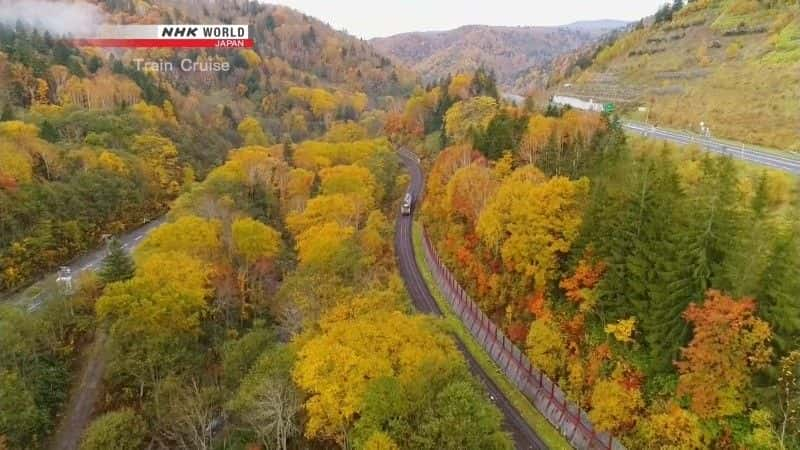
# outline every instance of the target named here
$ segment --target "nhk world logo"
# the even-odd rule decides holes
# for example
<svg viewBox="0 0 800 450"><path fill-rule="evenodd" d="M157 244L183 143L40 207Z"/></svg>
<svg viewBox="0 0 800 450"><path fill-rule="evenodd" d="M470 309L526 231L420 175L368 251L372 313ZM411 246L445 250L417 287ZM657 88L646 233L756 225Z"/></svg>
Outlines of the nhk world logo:
<svg viewBox="0 0 800 450"><path fill-rule="evenodd" d="M165 24L163 25L111 25L101 27L96 36L92 37L75 39L74 43L79 46L114 48L253 48L253 41L249 36L249 25L199 25Z"/></svg>

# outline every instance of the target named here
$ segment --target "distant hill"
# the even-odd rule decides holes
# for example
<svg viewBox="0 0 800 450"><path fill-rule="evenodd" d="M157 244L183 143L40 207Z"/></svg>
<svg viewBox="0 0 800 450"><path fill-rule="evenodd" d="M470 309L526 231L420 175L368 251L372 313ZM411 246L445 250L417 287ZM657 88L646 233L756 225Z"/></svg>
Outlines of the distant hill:
<svg viewBox="0 0 800 450"><path fill-rule="evenodd" d="M482 65L495 71L500 88L504 91L516 94L525 94L530 90L545 85L548 64L556 57L583 47L592 42L609 27L617 23L610 21L582 22L563 27L510 27L471 25L447 31L406 33L383 38L375 38L370 41L376 49L411 67L427 82L455 73L471 71ZM527 76L533 71L541 75L533 77Z"/></svg>
<svg viewBox="0 0 800 450"><path fill-rule="evenodd" d="M362 40L332 28L326 23L288 7L260 2L245 2L234 0L102 0L108 10L112 12L114 21L124 23L159 23L170 17L171 22L226 23L250 23L257 53L267 60L269 78L276 81L280 79L310 85L346 85L372 95L388 95L400 93L399 81L409 81L414 77L408 70L397 66Z"/></svg>
<svg viewBox="0 0 800 450"><path fill-rule="evenodd" d="M630 22L610 19L600 19L602 20L580 21L564 25L563 28L589 32L599 32L603 33L627 26Z"/></svg>
<svg viewBox="0 0 800 450"><path fill-rule="evenodd" d="M787 1L727 0L695 1L671 15L662 12L600 47L584 49L561 60L553 77L562 92L630 105L630 112L641 106L651 110L632 115L668 126L697 130L701 121L709 127L713 135L778 148L800 150L800 3Z"/></svg>

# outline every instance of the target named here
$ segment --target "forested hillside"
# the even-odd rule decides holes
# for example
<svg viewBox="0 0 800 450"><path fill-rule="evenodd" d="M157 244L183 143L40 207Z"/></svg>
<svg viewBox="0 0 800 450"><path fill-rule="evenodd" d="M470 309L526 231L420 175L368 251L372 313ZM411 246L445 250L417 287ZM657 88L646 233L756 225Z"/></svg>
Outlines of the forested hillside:
<svg viewBox="0 0 800 450"><path fill-rule="evenodd" d="M228 149L237 145L290 142L321 134L334 120L362 120L372 135L381 129L381 113L366 110L391 104L391 96L403 92L408 74L377 55L367 45L287 8L244 2L177 2L168 7L163 3L109 1L104 14L110 23L154 23L165 17L192 23L203 21L253 23L258 50L186 52L143 50L106 52L70 47L46 30L31 29L24 24L0 28L0 105L3 121L0 130L0 289L16 288L99 243L100 236L119 232L161 215L186 185L222 162ZM182 57L203 60L228 60L233 68L230 72L210 73L143 72L136 69L135 57L177 62Z"/></svg>
<svg viewBox="0 0 800 450"><path fill-rule="evenodd" d="M99 415L83 436L81 449L156 448L252 448L343 447L366 448L512 448L509 439L500 429L501 417L473 381L452 339L432 319L411 315L403 286L395 273L390 223L384 211L395 211L394 203L405 182L393 151L384 139L363 140L365 132L356 125L334 125L322 141L308 141L292 147L251 145L230 151L227 162L187 189L173 205L169 221L146 238L133 257L134 272L119 269L110 258L100 276L83 276L75 294L52 304L40 316L2 307L4 347L0 410L0 430L11 449L41 446L64 394L70 346L96 326L108 333L105 387Z"/></svg>
<svg viewBox="0 0 800 450"><path fill-rule="evenodd" d="M605 102L627 104L634 113L640 105L650 110L633 115L638 119L676 128L698 131L702 120L714 136L787 150L800 150L800 51L800 4L795 0L700 0L687 2L677 0L614 41L607 43L588 55L593 57L591 64L584 59L576 60L580 67L563 72L572 76L562 80L561 91Z"/></svg>
<svg viewBox="0 0 800 450"><path fill-rule="evenodd" d="M414 69L428 83L447 76L475 70L481 66L496 73L499 85L505 92L523 95L534 89L541 89L547 84L549 63L559 55L571 52L592 42L607 30L602 27L583 27L578 24L573 27L502 27L473 25L447 31L410 33L375 39L370 41L377 49Z"/></svg>
<svg viewBox="0 0 800 450"><path fill-rule="evenodd" d="M160 2L109 1L105 12L110 21L145 23L163 20L252 22L261 41L255 50L185 54L193 58L230 59L234 68L230 73L183 75L136 71L132 59L144 55L174 60L185 55L162 50L118 52L71 48L48 33L20 26L0 30L3 115L0 125L0 258L3 288L17 287L98 243L105 234L114 234L169 211L164 224L148 235L130 257L114 239L99 271L82 273L72 289L60 290L37 310L0 304L0 449L41 449L56 444L88 450L159 448L215 448L512 449L498 410L488 401L444 327L434 319L413 314L393 258L391 222L408 181L383 130L395 94L404 92L403 71L373 53L368 46L288 9L244 2ZM93 421L71 422L72 407ZM72 401L83 393L88 403Z"/></svg>
<svg viewBox="0 0 800 450"><path fill-rule="evenodd" d="M626 138L614 117L554 108L536 112L503 105L491 96L492 89L457 92L460 84L470 85L470 75L460 75L412 96L402 114L389 118L396 139L403 139L431 162L422 214L425 227L446 263L485 312L523 349L538 368L554 379L572 400L587 410L594 425L617 436L630 448L797 448L800 443L798 414L800 363L800 194L796 180L783 173L758 170L690 149L678 152L667 145Z"/></svg>

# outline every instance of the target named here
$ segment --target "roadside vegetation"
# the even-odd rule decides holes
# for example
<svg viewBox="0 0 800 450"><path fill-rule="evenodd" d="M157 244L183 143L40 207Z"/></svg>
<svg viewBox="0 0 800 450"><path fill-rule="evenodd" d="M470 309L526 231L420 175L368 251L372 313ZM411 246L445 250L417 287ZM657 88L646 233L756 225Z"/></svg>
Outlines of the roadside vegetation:
<svg viewBox="0 0 800 450"><path fill-rule="evenodd" d="M439 288L424 257L424 247L422 233L422 227L419 222L415 222L413 230L413 240L417 264L428 288L445 317L446 328L459 339L485 372L505 395L527 423L550 449L571 449L570 445L547 420L515 386L510 382L479 344L467 328L455 314L450 305Z"/></svg>
<svg viewBox="0 0 800 450"><path fill-rule="evenodd" d="M741 166L730 159L641 139L628 140L613 117L552 108L540 113L502 104L478 93L448 100L452 79L413 96L404 113L400 135L431 161L421 219L445 261L484 311L577 403L587 410L594 425L619 437L629 448L702 448L726 445L748 448L793 448L798 445L797 389L800 310L796 300L800 294L800 201L796 179L783 173ZM441 151L419 132L444 121L440 133ZM417 99L431 99L429 108L416 109Z"/></svg>

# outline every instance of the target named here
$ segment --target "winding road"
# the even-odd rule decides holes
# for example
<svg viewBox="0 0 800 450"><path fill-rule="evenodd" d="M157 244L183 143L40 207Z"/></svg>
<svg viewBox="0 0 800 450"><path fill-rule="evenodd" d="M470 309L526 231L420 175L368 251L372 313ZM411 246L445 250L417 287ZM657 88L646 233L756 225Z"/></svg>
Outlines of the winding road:
<svg viewBox="0 0 800 450"><path fill-rule="evenodd" d="M13 294L5 295L0 293L0 304L6 303L24 308L29 312L33 312L37 310L48 301L52 299L59 289L56 279L58 273L51 273L29 286ZM89 270L98 270L106 254L106 248L102 246L77 258L67 265L70 270L73 281L77 279L82 272ZM126 233L117 236L126 252L132 252L145 237L165 221L165 216L162 216Z"/></svg>
<svg viewBox="0 0 800 450"><path fill-rule="evenodd" d="M409 189L413 196L415 206L410 216L399 215L396 223L395 244L395 249L399 270L411 298L415 306L420 312L441 317L442 313L427 286L416 261L412 237L413 213L420 201L424 186L424 176L416 155L401 149L398 153L403 163L408 170L411 177ZM457 344L467 361L471 371L484 385L491 399L504 416L505 427L511 434L517 449L523 450L532 449L547 449L547 447L514 407L508 399L467 350L461 341L457 339Z"/></svg>
<svg viewBox="0 0 800 450"><path fill-rule="evenodd" d="M704 137L689 133L669 130L637 122L623 121L622 126L626 131L654 139L667 141L681 145L695 144L708 151L768 167L785 171L796 174L800 174L800 159L764 151L744 144L727 142L708 137Z"/></svg>

